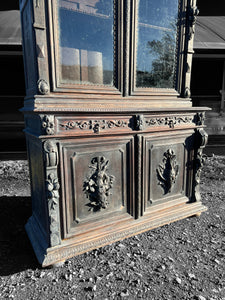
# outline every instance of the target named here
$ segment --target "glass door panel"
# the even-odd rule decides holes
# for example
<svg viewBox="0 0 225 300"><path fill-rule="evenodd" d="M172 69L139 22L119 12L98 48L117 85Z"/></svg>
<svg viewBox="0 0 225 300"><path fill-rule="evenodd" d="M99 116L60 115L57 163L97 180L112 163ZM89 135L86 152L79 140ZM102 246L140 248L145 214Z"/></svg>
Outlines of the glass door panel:
<svg viewBox="0 0 225 300"><path fill-rule="evenodd" d="M177 43L177 22L178 16L179 0L138 0L138 16L137 31L136 54L136 87L153 88L174 88L174 79L176 64L176 57L175 59Z"/></svg>
<svg viewBox="0 0 225 300"><path fill-rule="evenodd" d="M65 84L103 85L113 86L114 58L114 51L113 47L114 43L114 35L113 31L114 21L114 9L113 0L58 0L58 10L59 26L58 30L59 44L58 52L60 65L59 64L60 83Z"/></svg>

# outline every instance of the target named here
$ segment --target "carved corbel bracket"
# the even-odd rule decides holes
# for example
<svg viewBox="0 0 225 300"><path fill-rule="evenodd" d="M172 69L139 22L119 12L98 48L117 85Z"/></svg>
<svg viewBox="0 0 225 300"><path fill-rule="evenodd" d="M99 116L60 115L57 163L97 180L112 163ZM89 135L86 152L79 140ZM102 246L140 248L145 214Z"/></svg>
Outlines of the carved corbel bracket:
<svg viewBox="0 0 225 300"><path fill-rule="evenodd" d="M188 36L189 40L191 40L195 31L194 30L194 26L196 22L197 16L199 14L199 10L198 10L197 6L191 6L188 11L188 15L189 27L189 32Z"/></svg>
<svg viewBox="0 0 225 300"><path fill-rule="evenodd" d="M193 167L194 174L193 183L193 193L192 200L193 202L202 200L201 199L200 190L199 191L200 183L200 177L202 168L205 160L203 154L203 150L207 143L208 139L208 135L203 128L196 130L195 137L195 155Z"/></svg>
<svg viewBox="0 0 225 300"><path fill-rule="evenodd" d="M58 161L58 150L55 141L46 140L43 145L45 160L46 182L46 195L48 208L49 220L49 228L50 236L49 238L50 246L53 247L61 243L60 230L59 206L59 188L60 188L57 171Z"/></svg>
<svg viewBox="0 0 225 300"><path fill-rule="evenodd" d="M142 115L136 115L135 120L135 129L138 130L143 130L145 129L144 116Z"/></svg>

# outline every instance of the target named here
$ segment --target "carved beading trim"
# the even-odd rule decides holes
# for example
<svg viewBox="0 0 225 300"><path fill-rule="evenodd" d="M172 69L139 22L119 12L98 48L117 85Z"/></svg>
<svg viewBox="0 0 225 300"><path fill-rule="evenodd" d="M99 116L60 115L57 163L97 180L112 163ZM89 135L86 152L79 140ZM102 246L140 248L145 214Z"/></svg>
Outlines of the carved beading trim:
<svg viewBox="0 0 225 300"><path fill-rule="evenodd" d="M137 163L136 161L137 169L137 188L136 192L137 198L137 211L136 216L137 218L143 215L143 211L142 194L142 137L143 136L139 135L137 137Z"/></svg>
<svg viewBox="0 0 225 300"><path fill-rule="evenodd" d="M171 149L169 149L164 153L163 164L159 165L157 169L156 168L157 176L159 181L159 185L161 185L163 187L164 191L165 194L170 193L174 185L175 185L177 176L179 171L179 167L176 162L176 155L175 155L173 150Z"/></svg>
<svg viewBox="0 0 225 300"><path fill-rule="evenodd" d="M118 128L121 127L128 127L128 122L123 120L95 120L79 121L75 121L71 120L58 124L66 130L74 130L78 129L85 130L91 130L95 133L100 133L101 130Z"/></svg>
<svg viewBox="0 0 225 300"><path fill-rule="evenodd" d="M49 135L53 135L55 131L54 128L54 116L50 115L43 115L45 116L41 116L42 123L41 124L42 130L45 134Z"/></svg>
<svg viewBox="0 0 225 300"><path fill-rule="evenodd" d="M89 210L94 212L102 210L107 208L109 204L108 199L110 195L110 191L113 186L113 182L116 178L112 175L108 175L106 172L109 162L104 156L100 156L98 157L94 157L91 161L91 165L88 167L94 169L94 171L87 179L84 183L84 191L91 202L87 204L90 208Z"/></svg>

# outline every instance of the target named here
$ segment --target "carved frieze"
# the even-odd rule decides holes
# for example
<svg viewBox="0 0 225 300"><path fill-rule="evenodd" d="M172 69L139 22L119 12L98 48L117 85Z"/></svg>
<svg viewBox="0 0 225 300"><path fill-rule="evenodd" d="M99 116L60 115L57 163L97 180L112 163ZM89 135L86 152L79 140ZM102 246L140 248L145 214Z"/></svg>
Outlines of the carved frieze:
<svg viewBox="0 0 225 300"><path fill-rule="evenodd" d="M158 179L160 184L164 190L164 192L165 194L170 193L176 181L177 176L179 171L179 166L176 161L176 155L175 155L173 150L172 149L168 149L164 154L163 163L159 165L157 169L156 170Z"/></svg>
<svg viewBox="0 0 225 300"><path fill-rule="evenodd" d="M169 126L169 128L174 128L175 126L176 125L193 123L193 116L169 116L167 117L157 117L146 119L145 122L146 126L150 126L148 127L155 126Z"/></svg>
<svg viewBox="0 0 225 300"><path fill-rule="evenodd" d="M41 117L42 121L41 125L43 133L47 134L48 135L53 135L54 133L54 116L50 115L45 115Z"/></svg>
<svg viewBox="0 0 225 300"><path fill-rule="evenodd" d="M94 157L91 161L91 165L88 167L94 170L93 171L92 173L87 179L84 183L84 191L91 202L87 204L91 209L90 210L95 212L104 209L106 209L109 203L110 190L112 189L115 178L113 175L108 175L106 171L108 166L109 162L104 156L97 156L99 157Z"/></svg>
<svg viewBox="0 0 225 300"><path fill-rule="evenodd" d="M91 130L95 133L100 133L101 130L117 128L122 127L128 127L128 122L124 120L73 120L75 121L71 120L70 121L66 121L62 123L58 124L66 130L72 130L76 129L85 130Z"/></svg>

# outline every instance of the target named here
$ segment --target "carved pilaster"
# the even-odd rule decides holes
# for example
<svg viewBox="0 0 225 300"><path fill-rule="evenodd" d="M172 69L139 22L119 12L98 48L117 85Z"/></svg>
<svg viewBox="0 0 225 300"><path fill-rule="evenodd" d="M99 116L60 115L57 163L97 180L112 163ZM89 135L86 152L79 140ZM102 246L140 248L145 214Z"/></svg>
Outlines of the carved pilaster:
<svg viewBox="0 0 225 300"><path fill-rule="evenodd" d="M50 246L53 247L61 243L60 230L59 206L59 190L60 186L58 180L57 168L58 164L58 151L57 146L55 142L51 140L45 141L43 146L44 150L45 159L46 181L46 194L48 206L49 221L49 225L50 239L49 237Z"/></svg>
<svg viewBox="0 0 225 300"><path fill-rule="evenodd" d="M142 162L142 135L138 135L137 138L137 151L136 158L137 156L136 165L137 183L136 193L137 205L136 218L138 218L143 215L144 211L144 204L142 201Z"/></svg>
<svg viewBox="0 0 225 300"><path fill-rule="evenodd" d="M193 202L202 200L201 199L200 190L200 177L202 168L204 163L203 150L207 143L208 139L208 135L205 131L204 129L197 129L195 135L195 155L193 167L194 174L193 183L193 191L192 200Z"/></svg>

